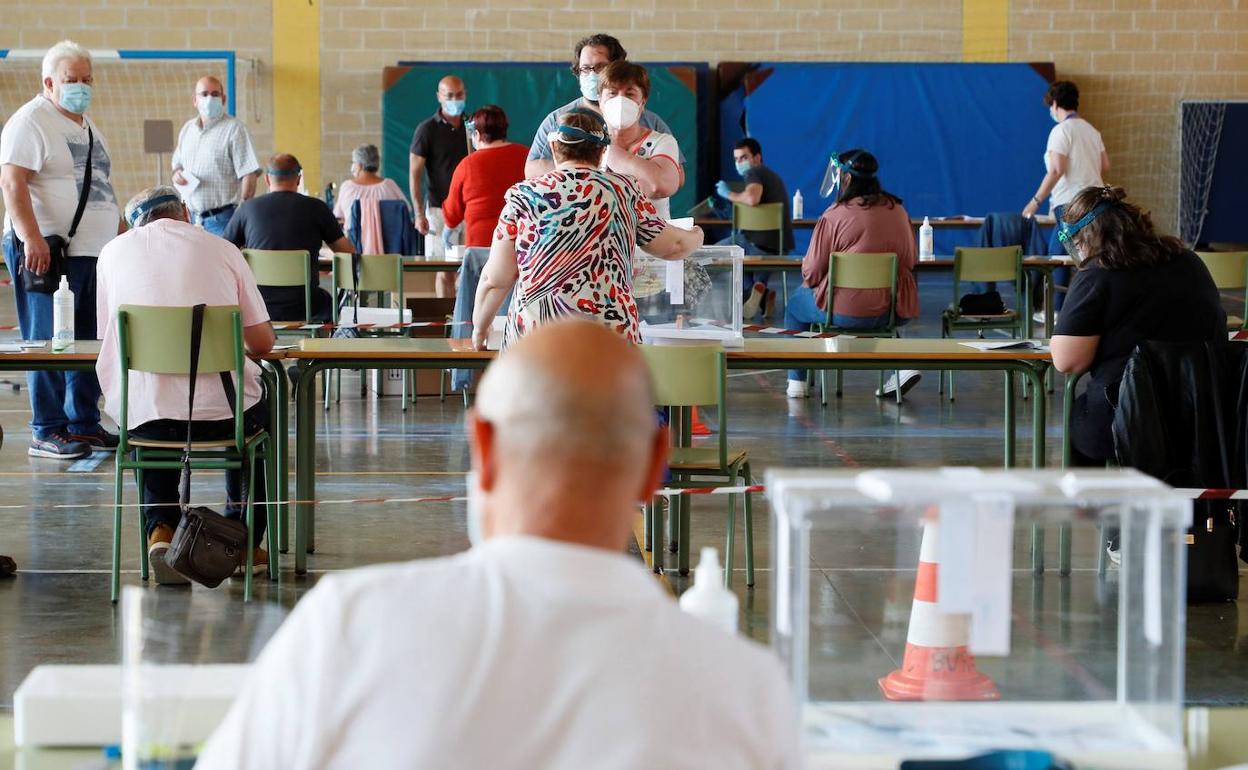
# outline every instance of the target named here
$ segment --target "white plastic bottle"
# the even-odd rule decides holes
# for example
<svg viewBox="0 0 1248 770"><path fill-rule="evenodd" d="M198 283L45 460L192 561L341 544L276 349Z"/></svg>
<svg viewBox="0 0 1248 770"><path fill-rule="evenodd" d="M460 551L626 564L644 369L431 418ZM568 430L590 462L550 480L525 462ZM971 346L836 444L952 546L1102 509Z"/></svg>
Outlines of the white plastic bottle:
<svg viewBox="0 0 1248 770"><path fill-rule="evenodd" d="M935 260L934 250L933 230L928 217L925 216L922 224L919 230L919 259L923 261Z"/></svg>
<svg viewBox="0 0 1248 770"><path fill-rule="evenodd" d="M701 552L700 560L696 568L694 585L680 597L679 604L683 611L700 618L732 634L738 633L738 597L723 585L723 571L719 564L717 548L711 547L704 547Z"/></svg>
<svg viewBox="0 0 1248 770"><path fill-rule="evenodd" d="M804 200L799 188L794 194L792 202L792 218L796 220L802 219L804 215Z"/></svg>
<svg viewBox="0 0 1248 770"><path fill-rule="evenodd" d="M67 276L62 275L58 289L53 293L53 337L52 346L53 350L62 350L73 344L75 334L74 309L74 295L69 286Z"/></svg>

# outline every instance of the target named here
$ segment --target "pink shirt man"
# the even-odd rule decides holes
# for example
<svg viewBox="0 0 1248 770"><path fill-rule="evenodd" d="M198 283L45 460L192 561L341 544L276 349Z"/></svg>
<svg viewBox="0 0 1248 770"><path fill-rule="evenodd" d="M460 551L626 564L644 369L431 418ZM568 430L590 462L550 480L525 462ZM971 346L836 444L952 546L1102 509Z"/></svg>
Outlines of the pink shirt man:
<svg viewBox="0 0 1248 770"><path fill-rule="evenodd" d="M121 401L121 378L116 323L117 310L124 304L173 306L212 305L239 305L243 327L268 322L269 316L252 274L240 251L232 243L181 220L160 219L112 239L100 253L97 268L97 327L102 344L96 369L105 400L105 413L118 421ZM187 420L188 376L131 372L128 425L130 429L157 419ZM225 420L233 417L217 375L200 376L195 395L194 420ZM256 404L261 396L259 365L247 360L244 398L247 409Z"/></svg>

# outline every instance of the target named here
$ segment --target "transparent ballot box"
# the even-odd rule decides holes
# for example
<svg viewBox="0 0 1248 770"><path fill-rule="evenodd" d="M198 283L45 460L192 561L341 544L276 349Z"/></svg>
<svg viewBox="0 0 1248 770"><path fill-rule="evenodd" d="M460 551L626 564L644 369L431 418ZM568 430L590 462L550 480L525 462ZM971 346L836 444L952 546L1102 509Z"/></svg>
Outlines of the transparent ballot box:
<svg viewBox="0 0 1248 770"><path fill-rule="evenodd" d="M643 339L649 341L660 339L695 339L719 341L728 346L741 346L743 342L742 296L743 250L740 246L703 246L683 261L668 261L657 259L639 250L634 256L633 295L638 307Z"/></svg>
<svg viewBox="0 0 1248 770"><path fill-rule="evenodd" d="M897 768L902 760L963 759L995 750L1045 750L1081 769L1156 770L1185 767L1182 736L1185 536L1191 521L1191 504L1154 479L1133 471L1023 472L952 468L886 471L769 471L765 483L772 510L773 646L787 667L803 716L803 736L808 768ZM1070 575L1032 570L1031 547L1043 548L1045 533L1055 556L1061 529L1072 531L1073 555ZM1121 564L1097 569L1103 541L1117 534Z"/></svg>

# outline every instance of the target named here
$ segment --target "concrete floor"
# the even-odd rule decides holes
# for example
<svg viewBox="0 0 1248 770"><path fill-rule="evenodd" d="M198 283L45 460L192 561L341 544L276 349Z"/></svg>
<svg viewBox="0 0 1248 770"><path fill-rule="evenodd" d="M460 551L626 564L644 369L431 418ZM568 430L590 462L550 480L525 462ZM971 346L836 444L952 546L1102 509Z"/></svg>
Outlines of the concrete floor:
<svg viewBox="0 0 1248 770"><path fill-rule="evenodd" d="M11 708L13 691L32 667L41 663L116 662L120 657L119 613L108 602L109 547L111 535L111 462L70 464L27 457L28 396L0 384L0 420L6 439L0 453L0 505L23 505L20 509L0 509L0 551L17 559L19 575L0 582L0 709ZM759 477L769 467L867 468L881 466L1000 465L1000 376L959 374L957 402L939 399L930 373L901 407L873 398L874 373L848 373L844 399L823 409L815 398L799 404L784 399L782 372L732 374L729 403L731 443L747 448ZM242 605L240 581L229 581L219 590L150 588L145 593L180 638L173 647L186 660L246 660L267 632L274 609L290 607L323 573L378 562L439 556L467 548L463 504L373 505L319 508L316 553L309 559L310 575L297 579L288 555L279 583L257 580L257 606ZM344 386L344 402L320 417L317 496L327 499L445 495L461 493L468 455L462 432L463 403L426 398L404 414L396 398L359 400ZM1107 651L1112 651L1116 573L1100 581L1095 574L1096 538L1089 531L1076 536L1074 575L1032 577L1019 542L1015 586L1016 650L1030 662L999 683L1008 694L1070 695L1081 687L1071 675L1051 676L1053 643L1076 656L1081 665L1113 681ZM905 613L888 612L888 596L908 598L912 577L903 570L887 577L854 567L892 556L892 546L863 542L860 561L849 555L819 566L821 621L835 661L870 661L871 671L840 675L846 693L874 698L874 680L898 662L905 640ZM1187 700L1192 704L1248 703L1248 614L1238 603L1189 607L1187 622ZM741 571L733 584L742 601L742 632L765 643L770 633L768 508L763 497L756 497L758 582L748 591ZM724 498L701 497L693 504L693 546L724 544ZM939 310L950 294L948 280L925 273L923 321L907 328L907 336L936 335ZM123 582L140 585L133 516L123 538ZM1053 466L1060 460L1059 407L1050 408L1048 459ZM1029 410L1019 408L1019 458L1028 458ZM215 634L211 646L197 644L206 621L237 632ZM13 323L11 294L0 292L0 324ZM203 472L196 482L219 490L220 479ZM669 584L679 593L690 581L671 574ZM59 503L93 503L90 509L55 509ZM1049 537L1049 564L1056 565L1056 537Z"/></svg>

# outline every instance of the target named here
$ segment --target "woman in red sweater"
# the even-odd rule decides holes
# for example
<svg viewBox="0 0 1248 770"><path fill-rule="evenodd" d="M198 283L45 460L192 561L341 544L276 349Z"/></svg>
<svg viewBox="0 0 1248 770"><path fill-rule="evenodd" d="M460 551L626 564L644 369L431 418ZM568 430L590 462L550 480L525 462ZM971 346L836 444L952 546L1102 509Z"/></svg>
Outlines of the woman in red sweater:
<svg viewBox="0 0 1248 770"><path fill-rule="evenodd" d="M528 154L527 146L506 141L508 122L504 111L496 105L486 105L475 112L466 124L475 150L462 160L454 172L447 197L443 203L443 214L447 228L457 227L461 221L465 223L464 245L471 247L490 247L493 233L504 204L504 194L514 184L524 179L524 167Z"/></svg>

